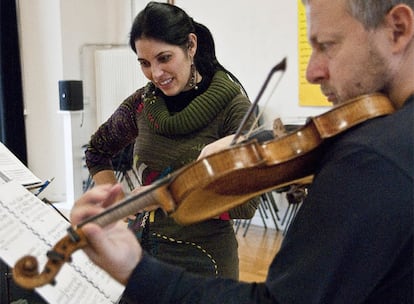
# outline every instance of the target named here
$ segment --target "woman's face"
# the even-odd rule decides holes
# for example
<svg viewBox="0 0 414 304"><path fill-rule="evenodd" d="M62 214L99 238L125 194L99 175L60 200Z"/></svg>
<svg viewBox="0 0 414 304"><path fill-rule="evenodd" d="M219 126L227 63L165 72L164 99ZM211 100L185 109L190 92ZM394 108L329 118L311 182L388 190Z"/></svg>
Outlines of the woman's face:
<svg viewBox="0 0 414 304"><path fill-rule="evenodd" d="M191 75L191 65L193 61L192 59L195 53L196 47L196 42L193 36L190 35L190 45L187 50L183 50L181 47L149 38L143 38L136 40L135 45L139 63L146 78L150 80L157 87L167 96L173 96L190 89L189 82Z"/></svg>

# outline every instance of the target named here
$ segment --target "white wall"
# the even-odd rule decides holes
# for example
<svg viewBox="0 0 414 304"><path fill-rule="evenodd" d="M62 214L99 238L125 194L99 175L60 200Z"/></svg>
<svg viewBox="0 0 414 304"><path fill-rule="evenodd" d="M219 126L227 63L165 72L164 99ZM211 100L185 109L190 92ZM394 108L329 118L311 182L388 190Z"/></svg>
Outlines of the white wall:
<svg viewBox="0 0 414 304"><path fill-rule="evenodd" d="M31 170L43 180L55 176L55 181L49 186L55 190L55 197L65 197L64 179L63 144L63 125L60 117L57 113L58 109L58 90L57 81L62 78L63 72L61 23L59 2L52 0L23 0L18 2L19 7L20 31L20 44L22 60L22 72L26 118L27 145L28 151L28 163Z"/></svg>
<svg viewBox="0 0 414 304"><path fill-rule="evenodd" d="M275 74L260 102L263 107L268 100L266 106L265 119L268 123L279 116L290 122L298 119L302 121L304 117L320 113L321 108L307 108L298 106L298 70L297 59L298 55L297 38L297 1L269 0L261 0L254 2L247 0L228 1L214 0L204 1L182 0L176 0L176 4L184 8L195 20L204 24L209 27L215 39L217 56L220 62L235 74L244 85L251 99L255 99L271 68L285 57L287 58L287 70L273 94L270 94L281 74Z"/></svg>
<svg viewBox="0 0 414 304"><path fill-rule="evenodd" d="M82 69L82 47L91 44L126 44L132 18L148 1L136 0L18 0L20 23L24 96L27 114L26 119L28 150L28 161L30 169L43 180L54 176L55 180L45 193L49 199L57 201L72 200L81 194L81 167L83 152L80 147L87 142L89 137L96 127L94 113L95 109L94 100L85 100L85 109L83 115L76 113L59 113L58 80L81 80L85 73ZM196 20L209 27L215 39L218 60L241 80L252 100L256 97L260 88L271 68L286 56L288 64L286 72L266 107L265 119L269 122L280 115L288 123L301 120L307 116L318 114L325 109L300 107L298 103L297 46L297 2L280 0L260 0L256 2L245 0L211 0L207 1L195 0L176 0L176 4L182 7ZM272 90L275 81L269 84L268 93ZM71 145L72 149L65 148L65 142ZM279 74L273 78L278 80Z"/></svg>
<svg viewBox="0 0 414 304"><path fill-rule="evenodd" d="M44 194L52 201L74 200L72 198L79 196L82 190L82 182L80 173L83 153L81 146L86 143L91 133L97 127L94 123L94 104L86 102L83 116L79 113L59 112L59 103L58 80L82 80L81 61L82 47L87 44L126 44L131 18L131 2L124 0L17 0L19 17L24 97L25 102L29 168L42 179L56 177ZM65 145L69 145L73 148L65 149Z"/></svg>

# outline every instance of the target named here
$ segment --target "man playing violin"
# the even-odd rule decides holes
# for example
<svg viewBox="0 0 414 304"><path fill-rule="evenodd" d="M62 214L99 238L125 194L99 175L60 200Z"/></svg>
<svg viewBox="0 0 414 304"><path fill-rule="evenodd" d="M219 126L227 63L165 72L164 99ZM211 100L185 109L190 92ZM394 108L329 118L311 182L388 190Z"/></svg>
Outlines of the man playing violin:
<svg viewBox="0 0 414 304"><path fill-rule="evenodd" d="M120 282L126 285L125 296L132 303L413 303L413 238L414 112L414 0L304 0L307 14L309 40L313 50L307 70L307 79L312 83L320 85L322 91L334 105L367 94L380 92L388 96L396 110L393 114L368 120L342 133L326 143L309 193L285 237L282 247L271 264L266 281L262 283L245 283L227 279L203 278L192 275L177 267L161 263L142 251L134 236L121 224L103 228L89 223L82 228L91 244L85 250L91 259ZM89 191L76 202L71 217L74 224L100 212L112 203L112 199L120 190L119 186L100 186ZM219 143L209 148L210 152L220 148Z"/></svg>

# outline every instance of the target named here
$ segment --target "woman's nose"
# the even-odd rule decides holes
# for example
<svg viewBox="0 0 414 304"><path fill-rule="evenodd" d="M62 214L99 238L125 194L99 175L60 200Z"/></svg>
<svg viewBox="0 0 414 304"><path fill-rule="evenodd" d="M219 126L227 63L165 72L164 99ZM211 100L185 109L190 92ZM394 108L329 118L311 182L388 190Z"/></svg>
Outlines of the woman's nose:
<svg viewBox="0 0 414 304"><path fill-rule="evenodd" d="M156 79L160 77L163 73L163 71L160 65L156 64L157 65L152 65L151 71L152 75L152 78Z"/></svg>

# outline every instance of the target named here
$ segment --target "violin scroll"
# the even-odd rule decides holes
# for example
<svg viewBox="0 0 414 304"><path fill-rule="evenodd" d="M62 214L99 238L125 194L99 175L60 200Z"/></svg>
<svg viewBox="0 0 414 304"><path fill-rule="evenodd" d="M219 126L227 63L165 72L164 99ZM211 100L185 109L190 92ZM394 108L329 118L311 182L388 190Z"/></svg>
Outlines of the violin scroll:
<svg viewBox="0 0 414 304"><path fill-rule="evenodd" d="M87 246L87 241L81 229L74 230L69 228L68 235L63 238L49 251L47 253L48 260L43 271L39 273L39 267L37 259L33 256L27 255L18 260L13 269L13 280L20 286L27 289L33 289L45 285L49 283L53 285L56 283L54 279L65 262L71 262L71 254L75 251Z"/></svg>
<svg viewBox="0 0 414 304"><path fill-rule="evenodd" d="M21 258L15 265L14 270L15 272L18 268L17 274L22 274L26 277L30 277L31 278L38 275L39 273L38 267L39 267L37 259L33 256L27 255ZM15 274L14 278L18 277L18 275L16 276Z"/></svg>

